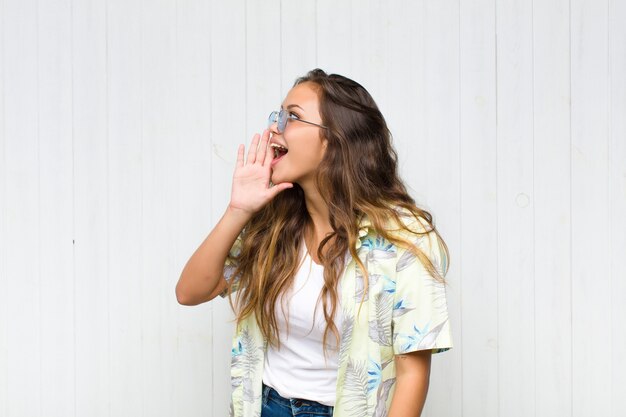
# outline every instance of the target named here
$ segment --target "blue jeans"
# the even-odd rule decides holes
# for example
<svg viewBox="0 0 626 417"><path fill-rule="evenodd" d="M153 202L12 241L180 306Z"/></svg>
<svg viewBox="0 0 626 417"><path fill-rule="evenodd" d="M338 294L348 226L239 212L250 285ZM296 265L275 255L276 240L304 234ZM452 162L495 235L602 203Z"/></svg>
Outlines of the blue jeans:
<svg viewBox="0 0 626 417"><path fill-rule="evenodd" d="M262 400L262 410L261 417L321 417L325 416L332 417L334 407L325 405L311 400L301 399L291 399L280 396L277 391L263 383Z"/></svg>

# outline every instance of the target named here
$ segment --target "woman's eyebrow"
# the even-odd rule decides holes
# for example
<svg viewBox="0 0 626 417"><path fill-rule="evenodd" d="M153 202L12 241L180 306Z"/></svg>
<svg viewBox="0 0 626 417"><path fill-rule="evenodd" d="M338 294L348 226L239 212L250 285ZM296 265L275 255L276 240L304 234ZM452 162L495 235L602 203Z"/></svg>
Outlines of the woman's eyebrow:
<svg viewBox="0 0 626 417"><path fill-rule="evenodd" d="M291 104L287 106L287 109L294 107L298 107L299 108L303 111L304 111L304 109L298 105L296 104ZM283 107L281 104L281 109L283 109Z"/></svg>

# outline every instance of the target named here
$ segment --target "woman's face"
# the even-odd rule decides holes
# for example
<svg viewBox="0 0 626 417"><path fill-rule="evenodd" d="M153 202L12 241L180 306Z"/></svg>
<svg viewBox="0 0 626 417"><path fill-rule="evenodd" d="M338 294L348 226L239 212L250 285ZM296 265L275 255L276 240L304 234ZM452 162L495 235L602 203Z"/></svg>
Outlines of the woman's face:
<svg viewBox="0 0 626 417"><path fill-rule="evenodd" d="M277 123L272 124L270 128L272 133L270 144L275 143L287 148L287 153L272 162L272 174L271 179L274 184L285 182L297 183L304 188L309 184L313 184L316 170L324 155L327 145L327 140L322 138L321 127L289 119L283 133L277 133ZM310 82L304 82L293 87L288 93L282 104L282 109L286 109L292 116L317 124L323 124L319 112L318 97Z"/></svg>

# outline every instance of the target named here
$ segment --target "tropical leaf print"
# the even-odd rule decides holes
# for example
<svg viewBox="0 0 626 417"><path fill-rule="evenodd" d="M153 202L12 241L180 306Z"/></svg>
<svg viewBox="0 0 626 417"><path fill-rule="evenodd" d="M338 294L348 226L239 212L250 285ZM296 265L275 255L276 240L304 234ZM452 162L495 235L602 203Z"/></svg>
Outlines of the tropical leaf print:
<svg viewBox="0 0 626 417"><path fill-rule="evenodd" d="M396 381L396 377L385 380L379 385L377 393L377 399L376 406L374 412L374 417L387 417L387 403L389 396L390 391Z"/></svg>
<svg viewBox="0 0 626 417"><path fill-rule="evenodd" d="M397 263L396 267L396 271L399 272L407 268L416 261L416 257L411 251L407 250L406 250L400 258Z"/></svg>
<svg viewBox="0 0 626 417"><path fill-rule="evenodd" d="M384 282L383 283L383 291L384 291L391 294L395 293L396 289L396 281L385 275L383 275Z"/></svg>
<svg viewBox="0 0 626 417"><path fill-rule="evenodd" d="M429 324L424 327L424 329L420 329L417 325L413 324L413 333L403 333L399 332L395 334L393 342L399 346L399 352L396 352L396 354L406 352L412 350L419 343L428 330Z"/></svg>
<svg viewBox="0 0 626 417"><path fill-rule="evenodd" d="M241 332L236 345L232 350L231 363L231 368L236 371L239 376L231 379L231 385L235 388L242 384L243 387L243 397L244 401L252 402L258 397L254 392L253 379L256 367L263 358L263 347L256 344L247 327L244 327Z"/></svg>
<svg viewBox="0 0 626 417"><path fill-rule="evenodd" d="M255 387L252 378L247 377L243 379L243 397L244 401L253 402L259 396L255 395Z"/></svg>
<svg viewBox="0 0 626 417"><path fill-rule="evenodd" d="M234 359L234 357L238 357L243 351L243 346L241 340L241 338L239 338L238 337L236 346L231 349L231 355Z"/></svg>
<svg viewBox="0 0 626 417"><path fill-rule="evenodd" d="M352 339L354 324L354 316L350 314L349 310L342 309L343 320L342 321L342 329L340 345L339 360L341 363L351 344Z"/></svg>
<svg viewBox="0 0 626 417"><path fill-rule="evenodd" d="M446 317L446 320L429 330L430 322L421 330L415 323L413 327L414 332L410 333L396 333L394 336L394 343L399 346L398 350L395 354L421 350L434 347L438 335L448 319Z"/></svg>
<svg viewBox="0 0 626 417"><path fill-rule="evenodd" d="M363 292L365 291L364 284L364 278L362 274L357 270L356 274L355 293L354 299L359 302L363 296ZM369 298L369 293L374 285L378 282L381 277L381 274L375 274L371 273L368 277L368 283L370 291L366 292L364 300L366 302Z"/></svg>
<svg viewBox="0 0 626 417"><path fill-rule="evenodd" d="M393 295L383 291L376 294L375 303L375 318L369 321L369 336L371 340L383 346L391 346L392 342L392 333L391 328L393 299Z"/></svg>
<svg viewBox="0 0 626 417"><path fill-rule="evenodd" d="M384 250L374 249L368 255L368 259L375 262L376 261L384 259L389 259L397 257L395 251L388 251Z"/></svg>
<svg viewBox="0 0 626 417"><path fill-rule="evenodd" d="M261 357L263 350L261 346L257 346L247 327L242 329L237 345L237 349L233 349L233 354L231 364L237 369L241 369L244 375L244 376L252 374Z"/></svg>
<svg viewBox="0 0 626 417"><path fill-rule="evenodd" d="M440 274L445 276L448 270L448 259L439 237L434 232L433 231L432 234L421 236L412 242L417 246L421 246L423 252L429 259L435 268ZM405 269L414 263L418 259L410 250L406 250L397 262L396 271L399 272ZM424 239L428 239L428 241L424 241Z"/></svg>
<svg viewBox="0 0 626 417"><path fill-rule="evenodd" d="M369 237L363 240L362 244L362 248L369 250L367 257L369 261L375 261L379 260L392 258L396 257L396 249L395 245L386 240L380 235L376 235L376 237L374 238Z"/></svg>
<svg viewBox="0 0 626 417"><path fill-rule="evenodd" d="M364 363L360 361L354 361L349 357L345 373L345 377L344 392L346 404L350 404L346 409L350 416L362 417L368 415L367 408L368 381L366 367Z"/></svg>
<svg viewBox="0 0 626 417"><path fill-rule="evenodd" d="M224 267L223 272L224 277L226 281L229 281L231 278L236 269L236 265L230 265L226 264ZM236 278L240 278L238 274ZM237 281L237 280L238 279L234 280Z"/></svg>
<svg viewBox="0 0 626 417"><path fill-rule="evenodd" d="M368 395L373 391L377 389L382 379L382 368L381 364L374 360L373 361L370 357L369 361L368 374L368 383L367 387Z"/></svg>
<svg viewBox="0 0 626 417"><path fill-rule="evenodd" d="M428 281L425 285L429 288L430 292L430 298L432 301L432 306L436 313L445 316L448 314L446 294L444 284L440 282L433 279Z"/></svg>
<svg viewBox="0 0 626 417"><path fill-rule="evenodd" d="M233 390L235 389L242 384L242 382L243 378L239 376L240 377L231 377L231 387Z"/></svg>
<svg viewBox="0 0 626 417"><path fill-rule="evenodd" d="M422 338L417 345L418 349L422 349L429 348L434 346L437 338L441 330L448 320L447 318L445 321L441 323L434 327L424 334Z"/></svg>
<svg viewBox="0 0 626 417"><path fill-rule="evenodd" d="M413 310L415 310L415 307L411 307L411 304L404 299L401 299L401 300L395 303L393 307L393 316L394 318L399 317Z"/></svg>

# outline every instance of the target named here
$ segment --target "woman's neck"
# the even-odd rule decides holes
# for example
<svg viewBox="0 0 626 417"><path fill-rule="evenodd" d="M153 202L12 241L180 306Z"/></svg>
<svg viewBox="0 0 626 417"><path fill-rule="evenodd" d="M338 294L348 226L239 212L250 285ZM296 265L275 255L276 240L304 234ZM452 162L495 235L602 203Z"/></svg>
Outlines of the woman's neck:
<svg viewBox="0 0 626 417"><path fill-rule="evenodd" d="M321 241L329 234L334 233L330 221L328 206L317 190L312 187L308 187L308 189L304 189L305 193L305 202L309 215L311 219L311 223L305 228L305 241L309 252L315 262L321 263L317 256L317 250Z"/></svg>
<svg viewBox="0 0 626 417"><path fill-rule="evenodd" d="M328 206L317 190L305 190L305 202L307 210L313 224L314 235L320 235L324 236L333 231L330 221L329 210Z"/></svg>

